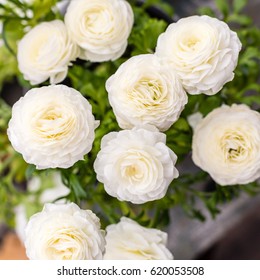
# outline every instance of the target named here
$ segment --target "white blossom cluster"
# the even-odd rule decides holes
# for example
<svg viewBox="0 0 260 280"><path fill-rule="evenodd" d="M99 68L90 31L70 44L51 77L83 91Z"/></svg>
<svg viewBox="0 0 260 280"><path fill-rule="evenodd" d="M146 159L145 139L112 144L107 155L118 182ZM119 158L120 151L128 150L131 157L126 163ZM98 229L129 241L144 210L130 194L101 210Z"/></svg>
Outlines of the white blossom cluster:
<svg viewBox="0 0 260 280"><path fill-rule="evenodd" d="M67 77L68 68L74 60L79 57L82 59L96 62L114 60L120 57L124 52L127 46L127 40L133 25L133 12L128 2L124 0L79 0L71 1L66 12L64 22L60 20L55 20L38 24L27 33L18 44L18 53L17 57L19 70L23 73L25 79L29 81L32 85L37 85L49 79L51 84L56 84L61 82Z"/></svg>
<svg viewBox="0 0 260 280"><path fill-rule="evenodd" d="M178 120L188 101L187 93L213 95L220 91L225 84L233 79L241 44L236 33L230 30L227 24L217 19L206 16L192 16L170 24L165 32L159 36L156 49L154 54L144 54L132 57L122 64L106 83L109 101L121 130L109 133L102 138L101 147L93 166L99 181L103 183L107 193L119 200L139 204L164 198L170 183L180 175L176 167L177 156L166 144L165 132ZM133 11L126 0L79 0L70 2L65 15L64 21L56 20L39 24L29 31L18 44L18 62L20 71L32 85L39 84L49 79L51 84L56 84L65 79L70 63L78 57L93 62L100 62L118 59L125 51L134 20ZM92 211L80 209L75 203L60 205L47 203L42 211L32 216L27 226L25 243L28 257L34 259L173 259L172 255L166 247L167 234L156 229L145 228L128 218L123 217L118 224L107 226L106 235L100 228L100 221ZM95 129L100 123L94 119L90 103L76 90L64 85L52 85L44 87L31 89L14 105L8 131L8 136L15 150L22 154L26 162L36 165L37 169L57 168L69 168L91 151L95 135ZM243 105L223 106L208 114L204 119L192 118L194 132L192 148L193 152L192 156L195 163L210 174L215 181L221 185L242 184L254 181L260 175L260 118L258 113Z"/></svg>

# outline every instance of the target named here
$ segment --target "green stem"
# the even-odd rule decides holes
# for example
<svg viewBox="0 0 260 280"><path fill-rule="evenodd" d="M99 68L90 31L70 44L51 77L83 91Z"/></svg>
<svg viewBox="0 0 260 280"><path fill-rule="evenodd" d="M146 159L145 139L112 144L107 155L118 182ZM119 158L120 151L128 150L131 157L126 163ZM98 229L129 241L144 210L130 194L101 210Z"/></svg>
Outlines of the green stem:
<svg viewBox="0 0 260 280"><path fill-rule="evenodd" d="M8 19L3 22L2 33L2 38L4 43L6 47L12 55L16 58L16 54L14 50L11 47L7 39L6 34L6 26L9 20Z"/></svg>

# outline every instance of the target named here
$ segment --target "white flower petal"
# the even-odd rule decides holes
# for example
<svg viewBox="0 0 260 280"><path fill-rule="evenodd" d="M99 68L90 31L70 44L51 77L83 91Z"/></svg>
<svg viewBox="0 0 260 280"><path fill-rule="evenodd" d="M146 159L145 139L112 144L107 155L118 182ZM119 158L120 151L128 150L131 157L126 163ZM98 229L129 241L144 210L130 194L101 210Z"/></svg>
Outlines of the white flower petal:
<svg viewBox="0 0 260 280"><path fill-rule="evenodd" d="M174 258L170 251L166 248L167 238L167 233L161 231L156 229L150 228L146 228L140 225L134 221L123 216L118 224L109 225L106 229L107 233L105 239L106 237L106 251L103 259L110 260L138 260L136 259L145 260L169 260Z"/></svg>

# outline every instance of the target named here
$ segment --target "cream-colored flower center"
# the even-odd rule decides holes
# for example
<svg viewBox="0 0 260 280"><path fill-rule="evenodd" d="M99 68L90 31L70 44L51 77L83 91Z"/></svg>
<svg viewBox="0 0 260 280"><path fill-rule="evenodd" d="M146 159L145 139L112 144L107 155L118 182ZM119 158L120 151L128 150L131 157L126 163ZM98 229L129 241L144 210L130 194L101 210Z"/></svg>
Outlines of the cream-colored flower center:
<svg viewBox="0 0 260 280"><path fill-rule="evenodd" d="M151 109L159 105L166 99L164 89L162 82L159 80L146 78L142 78L130 89L128 91L128 99L138 107L141 108Z"/></svg>
<svg viewBox="0 0 260 280"><path fill-rule="evenodd" d="M224 157L227 162L238 162L242 161L247 158L248 154L249 152L250 154L250 148L248 145L248 143L243 135L237 132L231 131L225 133L221 140L221 148L223 152Z"/></svg>
<svg viewBox="0 0 260 280"><path fill-rule="evenodd" d="M42 110L38 111L33 120L32 126L35 133L43 139L56 140L60 139L68 135L72 130L75 124L75 115L68 110L64 110L60 107L54 104L55 105L47 106Z"/></svg>
<svg viewBox="0 0 260 280"><path fill-rule="evenodd" d="M105 8L97 6L90 9L86 10L83 16L84 24L85 29L92 33L97 35L99 34L103 34L107 33L112 30L110 30L109 26L111 25L107 24L112 20L111 16Z"/></svg>
<svg viewBox="0 0 260 280"><path fill-rule="evenodd" d="M178 33L175 44L179 45L178 46L178 50L189 55L197 55L198 52L206 52L206 54L211 53L214 49L212 46L216 39L215 36L218 34L215 34L214 30L208 26L203 24L195 24L193 28L186 28ZM191 59L191 57L186 57L187 59ZM176 52L175 48L173 51Z"/></svg>
<svg viewBox="0 0 260 280"><path fill-rule="evenodd" d="M135 151L128 151L128 153L121 158L120 159L118 163L119 164L119 168L122 178L126 180L132 184L137 184L135 183L141 182L146 179L148 175L152 168L152 160L149 156L142 153L134 150Z"/></svg>
<svg viewBox="0 0 260 280"><path fill-rule="evenodd" d="M49 241L47 248L47 255L48 255L52 258L56 256L56 259L68 260L73 259L73 256L78 253L79 246L77 237L75 235L67 233L64 233L59 235L55 240L55 238Z"/></svg>
<svg viewBox="0 0 260 280"><path fill-rule="evenodd" d="M193 51L196 50L196 45L200 43L200 39L196 36L187 36L181 43L183 48L185 49L189 49Z"/></svg>
<svg viewBox="0 0 260 280"><path fill-rule="evenodd" d="M129 165L123 168L122 174L123 172L123 177L132 177L134 181L135 180L139 180L142 176L142 171L139 167L139 166L135 164L130 164L132 165Z"/></svg>

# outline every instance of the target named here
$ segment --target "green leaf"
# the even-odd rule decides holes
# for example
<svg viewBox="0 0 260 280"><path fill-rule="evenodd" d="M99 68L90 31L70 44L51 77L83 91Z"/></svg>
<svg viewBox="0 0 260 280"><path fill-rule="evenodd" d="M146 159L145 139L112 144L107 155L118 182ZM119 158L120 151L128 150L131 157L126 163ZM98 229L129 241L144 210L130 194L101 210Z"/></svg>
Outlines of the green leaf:
<svg viewBox="0 0 260 280"><path fill-rule="evenodd" d="M159 209L157 208L155 216L151 225L151 227L155 228L160 227L162 227L168 225L170 221L169 210L170 209Z"/></svg>
<svg viewBox="0 0 260 280"><path fill-rule="evenodd" d="M197 12L199 13L197 14L203 15L207 15L212 17L216 17L215 13L212 8L208 7L199 7Z"/></svg>
<svg viewBox="0 0 260 280"><path fill-rule="evenodd" d="M22 3L18 0L8 0L10 4L11 1L14 5L15 5L19 7L24 8L24 4Z"/></svg>
<svg viewBox="0 0 260 280"><path fill-rule="evenodd" d="M35 173L36 167L36 166L31 164L30 163L26 169L26 173L25 174L26 180L28 180L32 178L34 171Z"/></svg>
<svg viewBox="0 0 260 280"><path fill-rule="evenodd" d="M3 84L11 80L17 73L18 72L17 65L16 57L12 54L10 52L6 47L4 44L1 48L0 46L0 57L2 57L5 59L0 59L0 91L1 91ZM5 116L3 115L2 115L3 117Z"/></svg>
<svg viewBox="0 0 260 280"><path fill-rule="evenodd" d="M78 200L82 198L86 198L87 197L86 192L81 185L76 175L74 174L70 174L70 186L71 186L73 191L74 191L77 201Z"/></svg>
<svg viewBox="0 0 260 280"><path fill-rule="evenodd" d="M218 9L225 17L227 16L229 12L229 8L228 1L226 0L215 0L216 5Z"/></svg>
<svg viewBox="0 0 260 280"><path fill-rule="evenodd" d="M174 129L185 132L189 132L190 131L190 127L186 119L181 117L180 117L177 122L175 122L173 126L174 126Z"/></svg>
<svg viewBox="0 0 260 280"><path fill-rule="evenodd" d="M212 96L209 96L205 98L207 99L199 104L199 110L203 115L207 115L209 113L214 109L220 106L222 102L220 95L216 95Z"/></svg>
<svg viewBox="0 0 260 280"><path fill-rule="evenodd" d="M3 40L7 49L16 57L17 47L17 41L23 37L24 33L23 28L24 28L19 19L8 19L3 22L3 30L2 32Z"/></svg>
<svg viewBox="0 0 260 280"><path fill-rule="evenodd" d="M228 16L226 20L228 22L232 22L237 23L243 26L247 26L251 24L252 24L252 18L248 16L244 15L233 14L229 16Z"/></svg>
<svg viewBox="0 0 260 280"><path fill-rule="evenodd" d="M243 97L243 103L248 105L251 106L254 104L256 104L260 105L260 98L259 94L257 95L247 96Z"/></svg>
<svg viewBox="0 0 260 280"><path fill-rule="evenodd" d="M48 17L49 14L53 14L52 10L50 9L59 1L57 0L34 0L32 7L33 12L34 16L32 21L33 23L33 25L38 23L37 22L37 21L44 18L44 17Z"/></svg>
<svg viewBox="0 0 260 280"><path fill-rule="evenodd" d="M214 218L215 218L217 214L221 213L220 212L220 211L217 207L217 203L214 198L213 196L211 199L205 200L205 204L207 207L213 219Z"/></svg>
<svg viewBox="0 0 260 280"><path fill-rule="evenodd" d="M249 0L233 0L233 4L234 12L236 13L240 13L241 11L246 5L248 1Z"/></svg>
<svg viewBox="0 0 260 280"><path fill-rule="evenodd" d="M131 55L133 56L135 55L149 53L153 53L155 49L157 42L158 37L161 33L165 31L167 25L165 21L152 18L150 18L144 13L140 12L140 10L136 9L137 10L136 17L136 22L128 41L130 46L132 49Z"/></svg>
<svg viewBox="0 0 260 280"><path fill-rule="evenodd" d="M174 14L174 11L173 6L172 6L167 3L166 3L159 2L155 5L159 8L164 12L171 18L173 18Z"/></svg>
<svg viewBox="0 0 260 280"><path fill-rule="evenodd" d="M196 210L195 208L191 210L191 213L192 217L197 219L202 222L204 222L206 220L204 215L201 210L197 209Z"/></svg>

